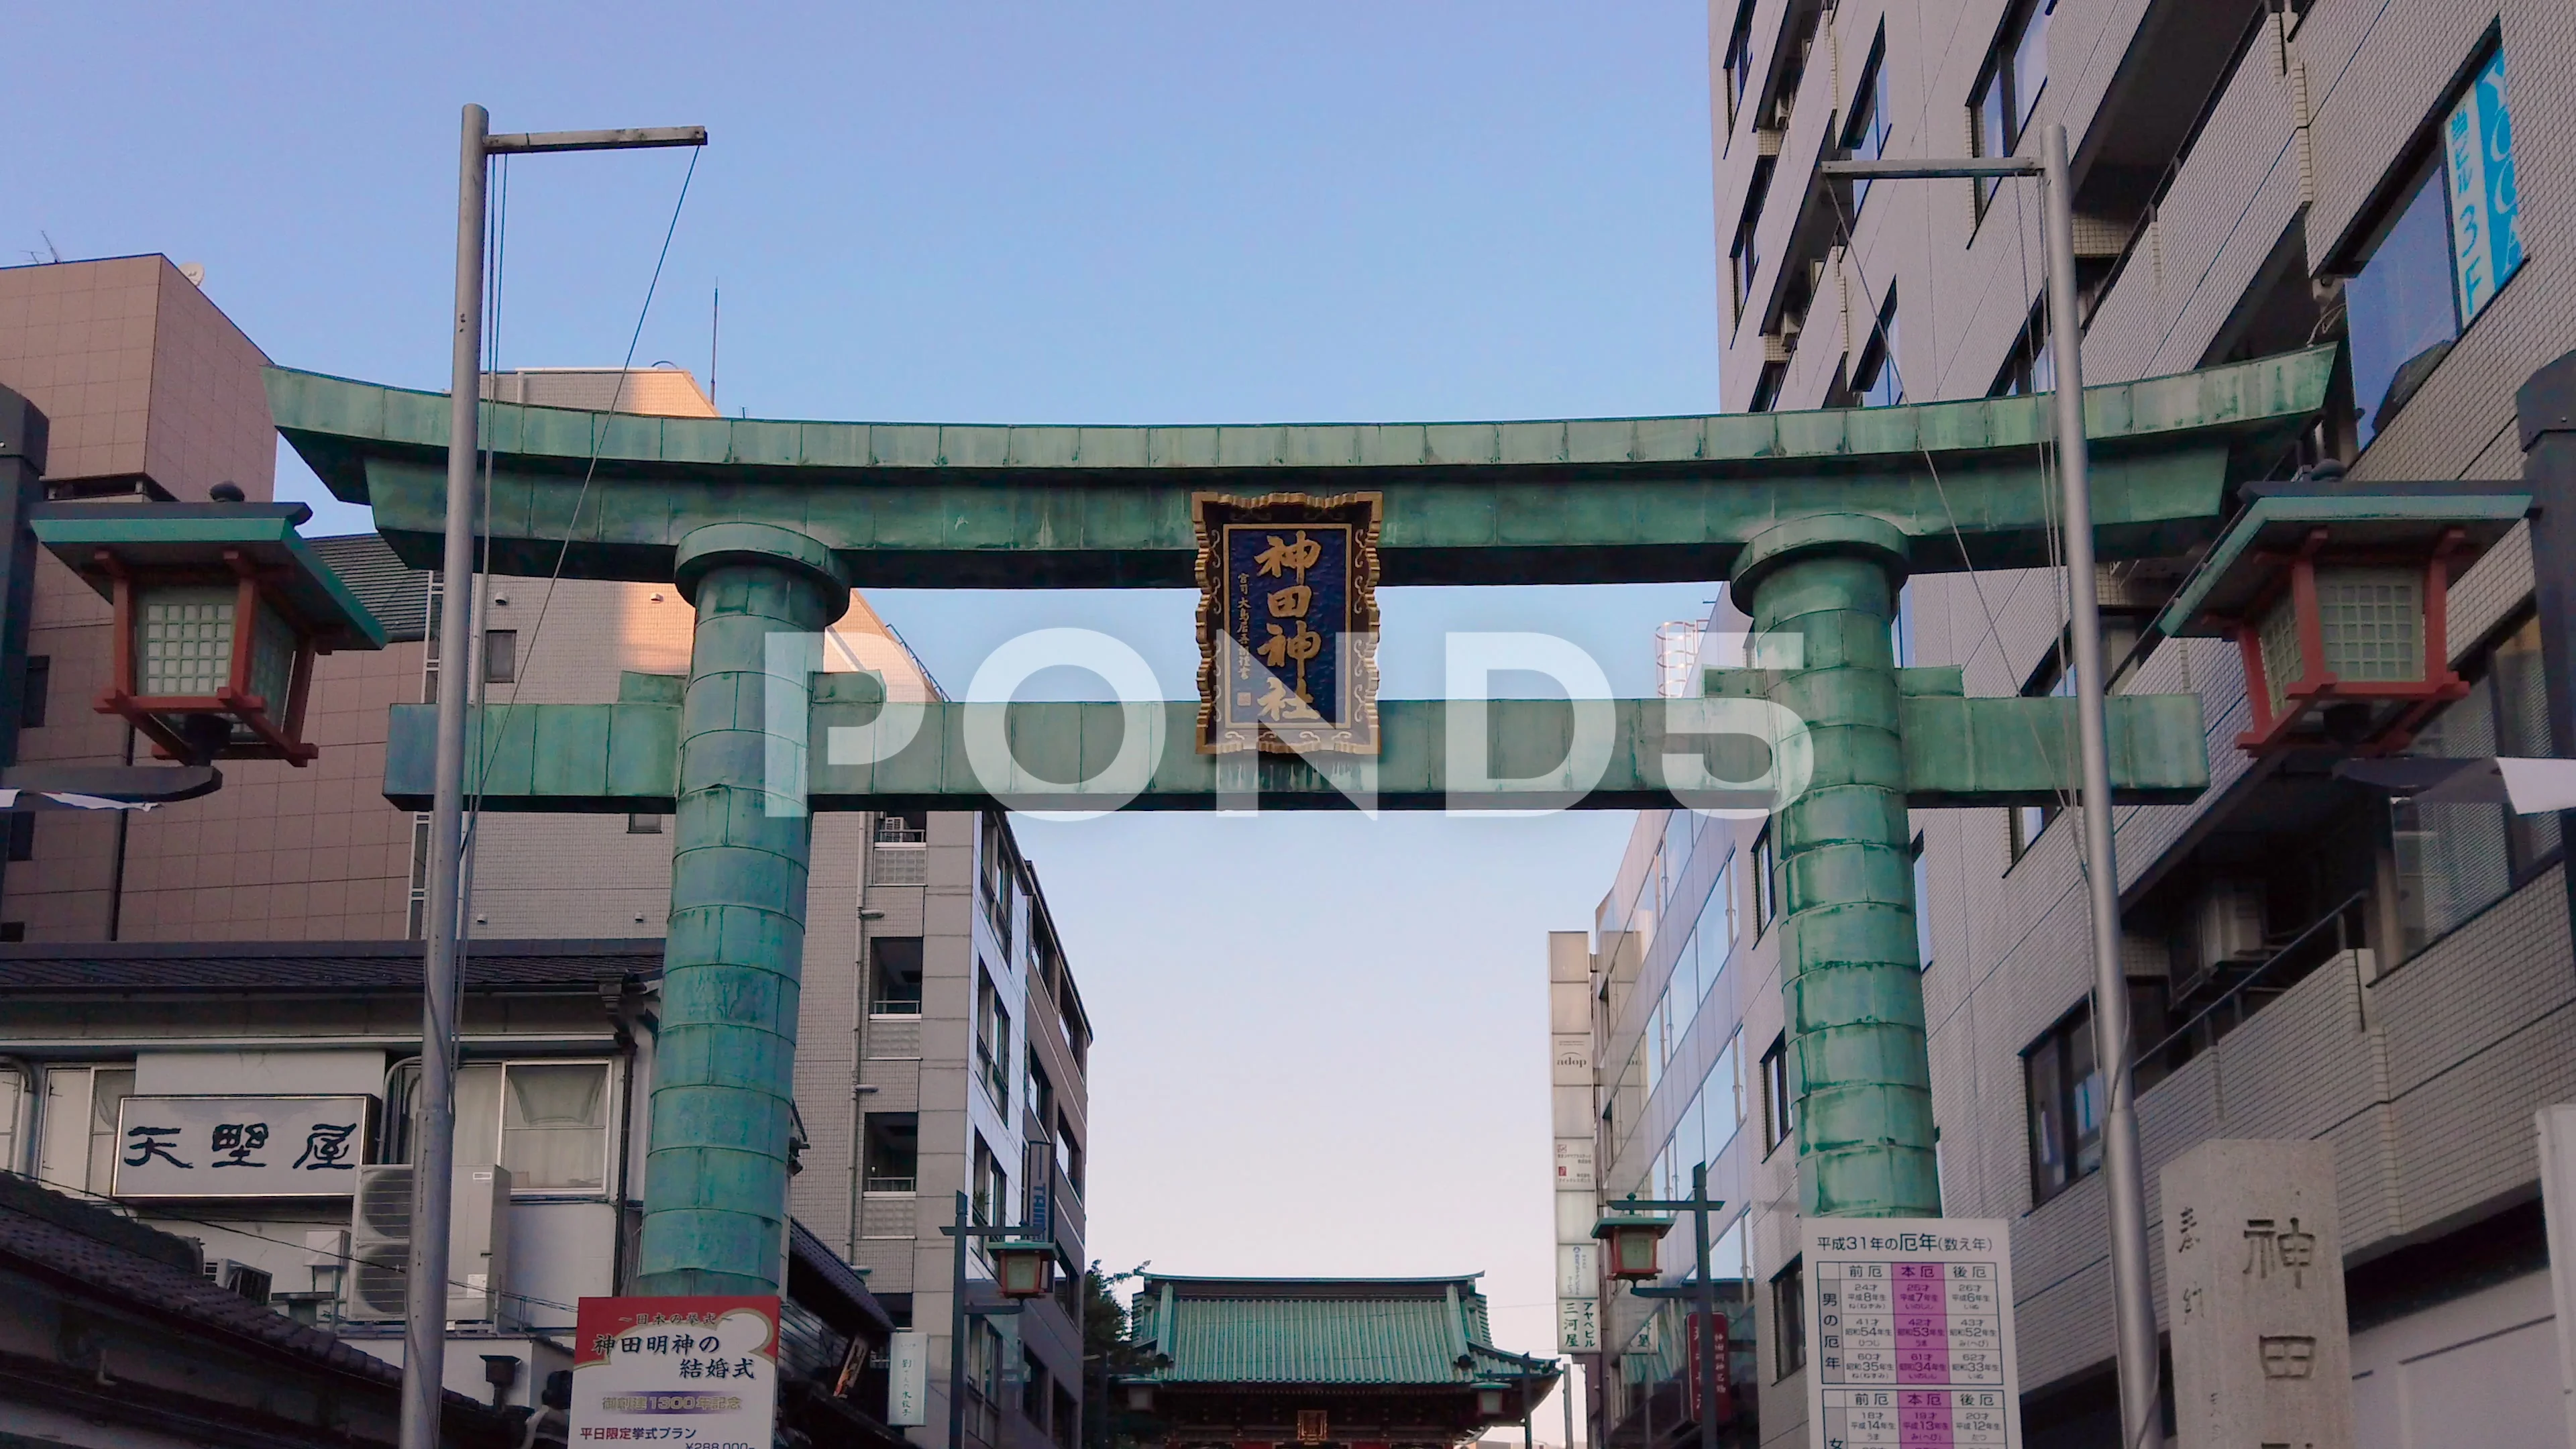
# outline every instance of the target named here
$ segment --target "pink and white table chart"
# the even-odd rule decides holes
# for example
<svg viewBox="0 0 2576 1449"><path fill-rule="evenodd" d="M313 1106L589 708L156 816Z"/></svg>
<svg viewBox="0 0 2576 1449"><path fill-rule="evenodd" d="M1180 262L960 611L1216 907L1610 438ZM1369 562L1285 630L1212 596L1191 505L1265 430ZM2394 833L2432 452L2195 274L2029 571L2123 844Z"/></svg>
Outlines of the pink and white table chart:
<svg viewBox="0 0 2576 1449"><path fill-rule="evenodd" d="M1807 1222L1803 1264L1809 1414L1822 1449L2020 1449L2008 1236L2002 1221L1960 1219L1818 1219Z"/></svg>

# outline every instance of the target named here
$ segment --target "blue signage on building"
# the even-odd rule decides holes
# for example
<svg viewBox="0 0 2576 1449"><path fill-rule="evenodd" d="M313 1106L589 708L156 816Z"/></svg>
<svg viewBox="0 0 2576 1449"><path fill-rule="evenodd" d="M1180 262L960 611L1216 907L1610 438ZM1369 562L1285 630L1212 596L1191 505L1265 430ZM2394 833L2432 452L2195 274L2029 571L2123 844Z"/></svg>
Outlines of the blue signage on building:
<svg viewBox="0 0 2576 1449"><path fill-rule="evenodd" d="M2518 225L2519 208L2503 58L2500 49L2479 71L2443 123L2442 143L2445 155L2454 267L2461 323L2464 328L2523 263L2524 253Z"/></svg>

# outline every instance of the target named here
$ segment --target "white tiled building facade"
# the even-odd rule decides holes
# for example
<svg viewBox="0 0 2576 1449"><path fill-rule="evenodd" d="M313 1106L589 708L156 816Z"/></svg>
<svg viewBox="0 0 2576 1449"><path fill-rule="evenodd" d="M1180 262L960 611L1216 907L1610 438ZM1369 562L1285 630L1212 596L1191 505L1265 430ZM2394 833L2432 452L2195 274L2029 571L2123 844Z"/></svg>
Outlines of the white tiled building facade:
<svg viewBox="0 0 2576 1449"><path fill-rule="evenodd" d="M2068 126L2075 167L2087 378L2093 383L2168 373L2335 339L2348 344L2330 416L2276 471L2333 460L2358 480L2520 479L2513 392L2538 368L2576 347L2576 8L2563 0L1710 0L1722 387L1730 410L1866 405L2047 387L2035 182L1887 181L1839 196L1816 179L1821 159L2036 151L2040 126ZM2223 641L2162 641L2114 680L2114 688L2204 697L2213 785L2198 805L2120 811L2118 835L2131 973L2149 1041L2209 1016L2143 1066L2139 1107L2151 1185L2160 1166L2209 1136L2319 1138L2333 1144L2361 1444L2565 1444L2533 1115L2576 1092L2576 989L2554 823L2492 807L2396 808L2356 787L2257 767L2236 745L2246 691L2233 646ZM2074 822L2003 810L1917 811L1924 978L1946 1210L2012 1223L2027 1443L2039 1447L2114 1443L2111 1311L2098 1148L2088 1134L2090 969ZM1780 1091L1766 1062L1782 1028L1776 937L1761 928L1757 825L1643 818L1589 942L1597 990L1592 1060L1605 1194L1685 1187L1692 1162L1711 1160L1713 1194L1730 1200L1719 1276L1742 1275L1731 1320L1729 1444L1805 1444L1804 1380L1775 1292L1795 1272L1795 1152L1777 1137ZM2416 747L2429 754L2568 753L2531 722L2545 699L2531 625L2533 558L2519 529L2453 587L2449 648L2479 692L2444 715ZM1971 694L2046 692L2064 615L2048 574L1927 576L1910 585L1902 662L1964 665ZM1691 1442L1678 1338L1623 1295L1604 1303L1594 1433L1622 1445ZM2462 158L2442 143L2501 59L2510 141ZM2178 568L2105 571L2105 605L2115 629L2169 593ZM2452 215L2460 195L2519 205L2520 263ZM2218 930L2236 962L2199 970L2205 930ZM2508 153L2519 196L2495 197Z"/></svg>

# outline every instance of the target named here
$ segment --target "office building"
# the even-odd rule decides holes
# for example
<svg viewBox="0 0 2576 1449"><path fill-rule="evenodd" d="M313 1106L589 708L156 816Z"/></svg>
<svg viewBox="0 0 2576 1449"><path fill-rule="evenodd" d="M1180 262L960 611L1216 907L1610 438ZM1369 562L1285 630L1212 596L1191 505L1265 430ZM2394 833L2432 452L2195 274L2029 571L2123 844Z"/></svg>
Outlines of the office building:
<svg viewBox="0 0 2576 1449"><path fill-rule="evenodd" d="M873 1304L930 1336L930 1411L914 1440L945 1445L952 1203L962 1190L979 1221L1023 1223L1059 1245L1066 1292L1014 1318L979 1318L971 1341L969 1436L988 1447L1072 1443L1082 1414L1079 1305L1090 1026L1036 878L999 814L815 815L797 1074L798 1143L790 1206L805 1257L868 1270ZM70 1105L76 1077L152 1097L164 1057L211 1051L277 1058L281 1083L309 1067L377 1114L371 1158L401 1160L401 1063L418 1052L416 989L364 974L419 952L426 820L382 798L389 708L436 697L443 649L431 635L439 583L368 533L313 545L387 627L389 648L318 660L304 732L322 754L302 770L279 761L225 761L220 792L150 811L16 815L0 890L0 942L25 942L24 962L202 952L242 961L230 1020L260 1021L254 1002L367 989L366 1062L323 1063L291 1024L212 1039L160 1040L145 1009L91 1005L77 1038L0 1017L0 1167L113 1199L113 1172L91 1183L86 1148L102 1109ZM277 445L259 372L267 360L180 267L153 256L0 269L0 379L49 414L48 498L113 507L132 500L204 501L223 482L257 502L273 496ZM473 826L470 934L546 960L606 940L658 957L673 858L664 816L494 814ZM694 613L671 585L496 576L478 581L480 625L461 672L489 705L615 701L630 676L686 674ZM621 992L605 977L573 993L590 1004L582 1031L519 1039L502 1011L485 1040L468 1019L468 1059L492 1068L606 1073L565 1098L611 1140L598 1181L514 1189L509 1219L537 1244L575 1201L629 1230L641 1200L641 1148L595 1120L649 1096L649 1034L609 1020ZM89 707L106 682L113 640L107 607L51 555L39 555L20 759L51 764L150 763L121 720ZM548 367L495 374L485 391L501 404L705 417L715 410L685 370ZM938 687L862 595L824 640L824 669L878 671L895 699L929 699ZM580 1253L545 1253L538 1296L555 1305L620 1289L632 1268L614 1232ZM290 1262L237 1251L279 1293L311 1293L299 1229ZM482 1365L459 1359L450 1386L483 1394ZM540 1337L560 1327L534 1308L511 1322ZM991 1270L977 1249L971 1292L989 1297ZM35 967L0 960L0 987ZM371 1352L400 1348L352 1331ZM255 1219L279 1203L236 1204ZM494 1112L527 1106L503 1091Z"/></svg>
<svg viewBox="0 0 2576 1449"><path fill-rule="evenodd" d="M1858 406L2033 392L2050 386L2036 182L1953 180L1825 183L1820 160L2035 153L2044 126L2069 129L2087 381L2134 379L2337 340L2346 348L2326 418L2265 469L2366 482L2520 478L2514 390L2576 340L2576 259L2564 245L2576 184L2556 142L2576 129L2576 96L2554 81L2576 58L2576 12L2552 0L2466 6L2431 0L1712 0L1709 29L1724 403L1733 411ZM2118 811L2118 851L2151 1217L2156 1170L2208 1137L2318 1138L2334 1146L2361 1443L2386 1446L2564 1441L2533 1118L2576 1078L2567 906L2554 821L2484 805L2414 805L2240 749L2249 714L2240 656L2223 640L2156 639L2144 627L2196 561L2189 557L2106 566L2101 579L2112 689L2200 695L2214 782L2197 804ZM2113 1443L2112 1317L2089 1008L2093 980L2074 820L2035 808L1915 812L1919 932L1945 1210L2012 1223L2026 1441L2034 1446ZM1807 1443L1797 1282L1792 1059L1784 1055L1768 849L1757 825L1644 817L1582 950L1593 995L1599 1193L1669 1188L1712 1159L1740 1301L1726 1429L1745 1443ZM2452 584L2444 653L2471 689L2416 733L2415 754L2551 755L2533 621L2533 554L2519 527ZM1896 640L1905 664L1963 665L1970 694L2061 692L2065 606L2047 572L1921 576L1908 585ZM1623 1294L1600 1300L1599 1434L1659 1446L1688 1431L1676 1345Z"/></svg>

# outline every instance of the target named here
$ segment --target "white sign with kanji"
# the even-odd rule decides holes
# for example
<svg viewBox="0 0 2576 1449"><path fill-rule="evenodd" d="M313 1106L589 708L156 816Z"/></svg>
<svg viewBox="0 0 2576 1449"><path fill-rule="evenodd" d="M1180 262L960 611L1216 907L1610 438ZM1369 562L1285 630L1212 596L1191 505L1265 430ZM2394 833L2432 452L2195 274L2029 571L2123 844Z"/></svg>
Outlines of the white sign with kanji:
<svg viewBox="0 0 2576 1449"><path fill-rule="evenodd" d="M119 1199L174 1199L347 1196L353 1192L357 1166L367 1160L373 1101L365 1096L238 1097L207 1096L129 1096L120 1105L111 1194Z"/></svg>
<svg viewBox="0 0 2576 1449"><path fill-rule="evenodd" d="M2019 1449L2018 1384L2008 1238L2004 1222L1979 1219L1810 1219L1806 1220L1803 1261L1809 1416L1822 1449Z"/></svg>

